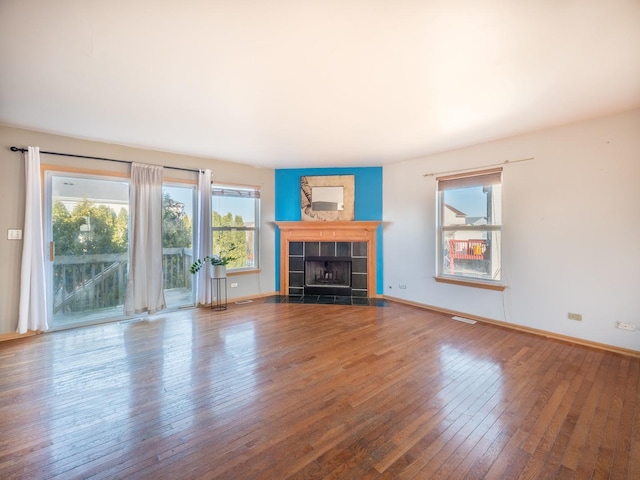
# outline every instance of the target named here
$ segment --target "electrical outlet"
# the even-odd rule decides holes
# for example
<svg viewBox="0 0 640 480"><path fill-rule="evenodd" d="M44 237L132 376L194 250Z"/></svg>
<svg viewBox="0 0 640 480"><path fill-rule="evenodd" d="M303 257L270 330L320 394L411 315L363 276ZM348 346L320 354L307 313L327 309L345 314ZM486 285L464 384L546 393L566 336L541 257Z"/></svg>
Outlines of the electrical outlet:
<svg viewBox="0 0 640 480"><path fill-rule="evenodd" d="M568 319L572 320L581 321L582 321L582 314L577 313L573 313L569 312L568 315Z"/></svg>
<svg viewBox="0 0 640 480"><path fill-rule="evenodd" d="M618 322L617 324L617 328L631 331L635 331L636 327L635 324L624 322Z"/></svg>
<svg viewBox="0 0 640 480"><path fill-rule="evenodd" d="M401 283L398 285L400 289L406 289L407 287L405 283Z"/></svg>
<svg viewBox="0 0 640 480"><path fill-rule="evenodd" d="M230 284L230 288L234 288L238 287L238 283L234 282Z"/></svg>

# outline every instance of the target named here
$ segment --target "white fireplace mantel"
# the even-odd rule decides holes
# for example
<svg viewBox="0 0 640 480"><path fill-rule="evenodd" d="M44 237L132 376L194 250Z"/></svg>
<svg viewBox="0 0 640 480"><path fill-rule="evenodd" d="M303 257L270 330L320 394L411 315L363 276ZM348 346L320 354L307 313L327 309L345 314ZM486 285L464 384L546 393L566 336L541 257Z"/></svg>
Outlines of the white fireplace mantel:
<svg viewBox="0 0 640 480"><path fill-rule="evenodd" d="M289 242L307 242L311 241L330 242L367 242L367 288L369 297L376 297L376 231L381 222L377 221L301 221L299 222L275 222L280 231L280 295L288 295L289 289Z"/></svg>

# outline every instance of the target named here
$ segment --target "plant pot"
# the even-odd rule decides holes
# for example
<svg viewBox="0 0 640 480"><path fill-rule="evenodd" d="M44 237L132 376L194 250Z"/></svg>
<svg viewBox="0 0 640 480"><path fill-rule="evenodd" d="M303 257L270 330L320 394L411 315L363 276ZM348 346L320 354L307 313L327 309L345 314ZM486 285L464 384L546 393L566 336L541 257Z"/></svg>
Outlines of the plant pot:
<svg viewBox="0 0 640 480"><path fill-rule="evenodd" d="M226 265L214 265L211 271L211 278L226 278L227 274L226 273Z"/></svg>

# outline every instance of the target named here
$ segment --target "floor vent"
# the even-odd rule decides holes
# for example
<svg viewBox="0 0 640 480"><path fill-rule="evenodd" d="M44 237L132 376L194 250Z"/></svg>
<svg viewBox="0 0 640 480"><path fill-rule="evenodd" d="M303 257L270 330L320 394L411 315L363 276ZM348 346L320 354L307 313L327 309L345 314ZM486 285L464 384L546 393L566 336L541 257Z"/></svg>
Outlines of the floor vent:
<svg viewBox="0 0 640 480"><path fill-rule="evenodd" d="M237 301L234 303L240 305L244 304L248 304L253 302L253 300L250 299L246 300Z"/></svg>
<svg viewBox="0 0 640 480"><path fill-rule="evenodd" d="M468 319L463 317L455 316L453 316L452 319L462 322L470 324L473 324L478 323L474 320Z"/></svg>

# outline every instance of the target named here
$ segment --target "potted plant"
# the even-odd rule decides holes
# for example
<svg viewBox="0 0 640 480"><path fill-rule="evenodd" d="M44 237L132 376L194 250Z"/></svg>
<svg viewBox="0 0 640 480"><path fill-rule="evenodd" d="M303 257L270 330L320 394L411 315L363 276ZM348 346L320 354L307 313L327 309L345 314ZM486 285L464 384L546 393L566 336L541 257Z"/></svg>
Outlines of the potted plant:
<svg viewBox="0 0 640 480"><path fill-rule="evenodd" d="M198 259L191 265L190 269L190 273L194 274L201 270L203 266L208 263L214 267L211 272L212 278L226 278L226 267L230 261L234 260L234 258L229 256L219 255L214 255L212 256L207 256L202 259Z"/></svg>

